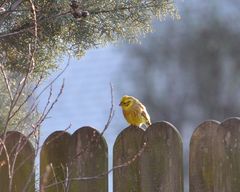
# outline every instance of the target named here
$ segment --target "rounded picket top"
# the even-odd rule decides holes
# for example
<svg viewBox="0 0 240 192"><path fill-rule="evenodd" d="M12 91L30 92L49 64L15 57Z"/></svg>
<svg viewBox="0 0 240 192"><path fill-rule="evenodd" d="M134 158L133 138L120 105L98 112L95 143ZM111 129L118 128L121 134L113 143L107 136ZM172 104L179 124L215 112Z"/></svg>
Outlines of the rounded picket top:
<svg viewBox="0 0 240 192"><path fill-rule="evenodd" d="M168 137L167 133L168 134L172 134L176 135L177 138L178 136L179 142L183 143L182 142L182 138L180 133L176 127L170 123L166 121L162 121L160 122L156 122L150 125L147 129L145 134L146 136L145 136L146 138L150 137L154 137L154 134L156 134L160 135L164 133L165 133L164 138ZM147 136L148 134L150 136Z"/></svg>
<svg viewBox="0 0 240 192"><path fill-rule="evenodd" d="M154 123L145 131L145 137L146 147L143 153L140 158L141 160L141 191L164 191L173 192L177 191L179 192L183 192L183 152L182 139L180 134L178 130L171 124L165 121Z"/></svg>
<svg viewBox="0 0 240 192"><path fill-rule="evenodd" d="M69 191L76 192L82 191L83 192L89 192L96 191L107 192L108 190L108 147L106 141L102 135L95 129L91 127L86 126L78 129L73 133L69 147L69 154L71 158L69 161L71 177L74 178L78 178L70 182Z"/></svg>
<svg viewBox="0 0 240 192"><path fill-rule="evenodd" d="M215 141L217 130L219 126L220 122L213 120L209 120L200 124L195 130L191 138L190 144L189 167L189 176L190 192L196 192L201 191L208 192L212 192L214 188L214 183L213 181L215 176L213 168L214 162L213 158L215 154L215 149L216 145Z"/></svg>
<svg viewBox="0 0 240 192"><path fill-rule="evenodd" d="M138 144L139 140L143 141L142 140L144 134L144 130L142 128L135 126L130 125L130 126L127 127L120 132L116 139L114 143L114 147L113 147L114 149L118 147L119 143L121 143L125 141L127 142L128 141L136 141ZM130 140L127 138L131 138L129 137L132 136L132 139Z"/></svg>
<svg viewBox="0 0 240 192"><path fill-rule="evenodd" d="M142 153L145 147L144 140L144 130L138 127L134 126L129 126L122 131L118 136L114 144L113 151L113 191L116 192L137 191L141 191L141 167L139 157Z"/></svg>
<svg viewBox="0 0 240 192"><path fill-rule="evenodd" d="M64 131L56 131L47 137L48 138L44 141L40 154L40 189L46 192L56 191L57 190L64 191L64 187L63 183L65 180L66 174L68 170L67 163L68 165L69 144L71 139L71 135L68 133Z"/></svg>
<svg viewBox="0 0 240 192"><path fill-rule="evenodd" d="M240 119L235 117L224 120L219 126L217 130L216 144L215 149L216 152L214 156L214 168L215 176L214 180L215 186L215 191L225 191L238 192L240 188L240 160Z"/></svg>
<svg viewBox="0 0 240 192"><path fill-rule="evenodd" d="M190 147L191 147L191 143L194 142L198 141L199 142L202 140L200 139L204 139L206 138L215 136L217 127L219 126L220 122L215 120L207 120L203 122L199 125L197 127L194 131L192 135L190 143Z"/></svg>
<svg viewBox="0 0 240 192"><path fill-rule="evenodd" d="M8 167L13 170L13 182L11 186L12 192L25 191L35 192L35 176L34 165L35 153L34 148L28 138L22 134L16 131L10 131L6 133L5 143L4 140L4 135L0 136L1 141L0 144L0 181L1 191L6 192L10 190L9 185L10 181L9 178L9 171ZM9 156L9 161L7 160Z"/></svg>

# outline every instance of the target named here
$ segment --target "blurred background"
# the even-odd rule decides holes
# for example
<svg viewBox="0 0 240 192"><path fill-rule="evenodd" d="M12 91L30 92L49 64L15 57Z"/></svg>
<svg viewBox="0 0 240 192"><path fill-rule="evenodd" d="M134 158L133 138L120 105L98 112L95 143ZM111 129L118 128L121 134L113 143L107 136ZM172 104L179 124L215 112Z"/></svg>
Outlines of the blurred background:
<svg viewBox="0 0 240 192"><path fill-rule="evenodd" d="M77 129L83 126L88 125L102 131L107 121L111 104L110 81L113 85L114 93L115 115L105 135L109 148L109 166L112 166L112 147L117 136L127 125L118 106L120 98L125 94L132 95L138 98L145 104L153 122L165 120L170 122L178 128L183 137L185 160L185 191L188 192L188 153L190 138L195 128L204 120L213 119L221 121L231 116L239 116L240 102L240 52L240 2L233 0L226 1L222 0L200 1L193 0L189 2L181 1L176 2L182 20L175 20L167 19L163 21L153 21L154 29L153 33L140 38L142 44L127 44L121 43L90 51L80 60L71 59L70 65L60 79L55 83L54 88L57 94L63 78L65 79L65 85L64 92L42 128L42 141L55 130L64 130L71 122L72 126L68 131L72 133ZM111 182L112 178L110 174L109 190L112 190ZM62 68L66 65L66 61L61 64Z"/></svg>

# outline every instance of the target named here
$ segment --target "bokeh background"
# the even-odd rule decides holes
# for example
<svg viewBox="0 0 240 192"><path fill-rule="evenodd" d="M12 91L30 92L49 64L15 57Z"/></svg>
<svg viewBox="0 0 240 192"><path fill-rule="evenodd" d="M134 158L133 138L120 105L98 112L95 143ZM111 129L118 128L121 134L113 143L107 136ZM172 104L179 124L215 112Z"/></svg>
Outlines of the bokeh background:
<svg viewBox="0 0 240 192"><path fill-rule="evenodd" d="M58 91L64 78L65 84L64 92L59 101L44 124L41 131L42 141L50 134L56 130L63 130L71 123L71 127L68 131L72 133L77 129L86 125L92 126L101 131L107 121L111 104L110 81L113 86L115 115L108 129L104 135L109 146L109 167L112 167L112 147L117 136L127 125L118 106L121 96L127 94L138 98L146 105L153 122L164 120L170 122L179 129L183 137L185 160L185 191L188 192L188 153L190 138L193 131L203 120L212 119L222 121L231 116L239 116L240 106L240 22L240 3L236 0L223 0L201 1L194 0L190 1L177 1L177 6L182 20L167 19L163 21L153 20L154 32L143 37L139 37L142 44L130 44L121 43L88 51L86 55L79 60L72 58L69 66L65 72L54 85L54 91ZM112 190L112 175L109 174L109 189ZM67 64L67 59L59 65L63 68ZM42 100L42 105L47 101ZM46 84L52 79L48 79Z"/></svg>

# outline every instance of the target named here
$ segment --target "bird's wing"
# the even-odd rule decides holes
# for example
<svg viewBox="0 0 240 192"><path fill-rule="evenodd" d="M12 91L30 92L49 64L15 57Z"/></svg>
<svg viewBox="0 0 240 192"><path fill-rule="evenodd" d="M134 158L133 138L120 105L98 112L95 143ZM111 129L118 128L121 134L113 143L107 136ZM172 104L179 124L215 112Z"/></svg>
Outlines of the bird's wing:
<svg viewBox="0 0 240 192"><path fill-rule="evenodd" d="M144 109L141 113L141 114L144 118L146 121L146 123L148 126L151 125L150 118L148 114L147 114L145 110Z"/></svg>

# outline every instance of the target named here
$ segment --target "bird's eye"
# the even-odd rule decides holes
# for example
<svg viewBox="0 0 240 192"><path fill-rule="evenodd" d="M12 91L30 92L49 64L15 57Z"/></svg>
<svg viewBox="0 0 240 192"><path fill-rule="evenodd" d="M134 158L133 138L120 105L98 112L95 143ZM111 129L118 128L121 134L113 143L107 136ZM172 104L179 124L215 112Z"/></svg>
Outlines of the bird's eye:
<svg viewBox="0 0 240 192"><path fill-rule="evenodd" d="M128 101L124 103L127 107L131 102L132 101Z"/></svg>

